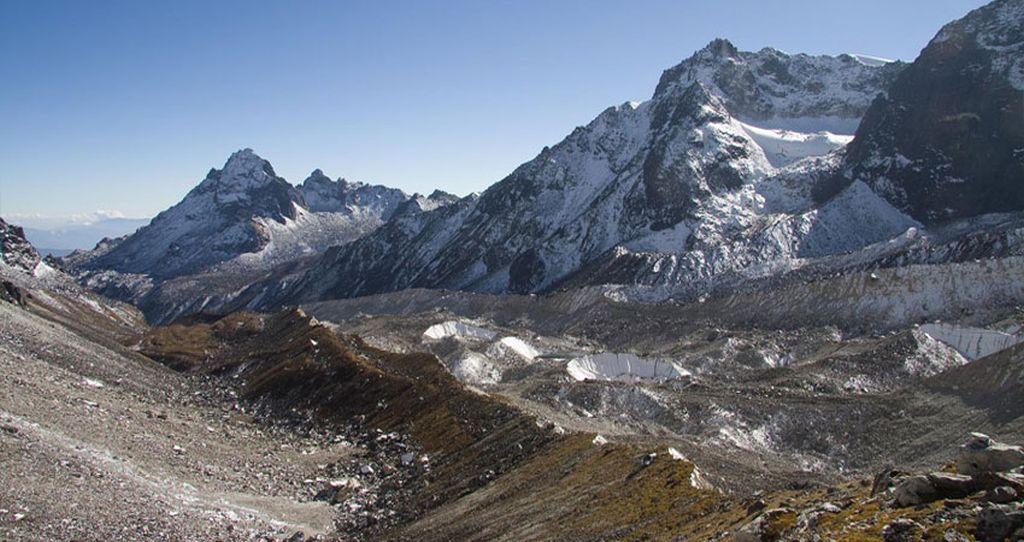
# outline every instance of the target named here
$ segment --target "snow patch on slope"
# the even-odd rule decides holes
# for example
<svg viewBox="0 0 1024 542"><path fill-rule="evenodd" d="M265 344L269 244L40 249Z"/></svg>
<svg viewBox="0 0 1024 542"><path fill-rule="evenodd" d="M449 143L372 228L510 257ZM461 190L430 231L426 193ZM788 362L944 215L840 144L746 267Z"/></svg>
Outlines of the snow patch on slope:
<svg viewBox="0 0 1024 542"><path fill-rule="evenodd" d="M452 362L450 369L452 375L460 381L468 384L477 385L492 385L501 381L501 371L490 359L483 355L472 352L467 352L466 354Z"/></svg>
<svg viewBox="0 0 1024 542"><path fill-rule="evenodd" d="M934 375L949 369L961 366L970 361L955 349L946 343L936 339L921 329L913 329L912 334L917 343L916 353L906 356L903 362L903 369L909 375L917 377L925 377Z"/></svg>
<svg viewBox="0 0 1024 542"><path fill-rule="evenodd" d="M839 135L826 131L810 133L780 129L761 128L748 123L740 123L744 130L755 142L761 148L769 162L775 167L781 167L811 156L821 156L843 147L852 140L854 136L844 135Z"/></svg>
<svg viewBox="0 0 1024 542"><path fill-rule="evenodd" d="M532 361L542 353L533 346L520 338L510 336L502 338L491 345L487 352L488 356L499 357L506 357L510 354L520 357L528 361Z"/></svg>
<svg viewBox="0 0 1024 542"><path fill-rule="evenodd" d="M1024 341L1024 337L993 330L942 323L931 323L920 326L921 330L931 337L951 346L968 360L973 361L1006 349Z"/></svg>
<svg viewBox="0 0 1024 542"><path fill-rule="evenodd" d="M878 67L893 63L895 60L875 56L860 54L848 54L860 63L866 66Z"/></svg>
<svg viewBox="0 0 1024 542"><path fill-rule="evenodd" d="M664 360L641 358L633 354L601 353L581 356L570 360L566 367L568 374L577 381L594 380L615 381L656 380L671 380L690 376L690 372L674 363Z"/></svg>
<svg viewBox="0 0 1024 542"><path fill-rule="evenodd" d="M319 254L331 246L345 244L354 240L378 227L382 222L381 217L372 210L355 208L348 214L333 212L311 212L294 203L295 219L285 217L283 223L264 217L255 217L252 222L263 232L268 240L261 250L255 252L242 254L224 265L229 266L242 266L249 269L266 269L274 265L301 257Z"/></svg>
<svg viewBox="0 0 1024 542"><path fill-rule="evenodd" d="M801 234L800 257L812 257L859 249L872 244L893 238L911 228L921 228L921 224L897 209L862 182L856 181L822 207L806 213L798 219L796 228Z"/></svg>
<svg viewBox="0 0 1024 542"><path fill-rule="evenodd" d="M423 334L424 338L438 340L450 337L461 339L478 339L491 340L495 338L498 333L480 327L467 324L457 321L448 321L430 326Z"/></svg>
<svg viewBox="0 0 1024 542"><path fill-rule="evenodd" d="M753 452L760 452L772 450L773 445L772 435L768 425L753 427L746 422L741 416L732 411L713 404L706 419L706 423L713 429L712 440L722 445L726 445Z"/></svg>

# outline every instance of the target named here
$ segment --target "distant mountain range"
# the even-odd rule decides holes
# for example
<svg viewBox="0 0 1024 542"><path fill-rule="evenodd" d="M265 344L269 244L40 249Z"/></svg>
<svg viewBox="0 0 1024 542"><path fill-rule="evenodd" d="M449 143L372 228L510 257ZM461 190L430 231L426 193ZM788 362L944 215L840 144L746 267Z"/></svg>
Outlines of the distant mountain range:
<svg viewBox="0 0 1024 542"><path fill-rule="evenodd" d="M355 240L394 218L414 216L454 202L457 197L437 190L428 196L408 195L399 189L329 178L318 168L296 187L277 175L270 163L247 148L232 154L221 169L213 169L182 201L159 214L147 225L127 237L105 240L91 250L74 252L63 259L63 265L77 273L87 285L110 296L147 307L150 316L161 320L203 308L213 299L229 298L251 283L279 268L317 256L332 246Z"/></svg>
<svg viewBox="0 0 1024 542"><path fill-rule="evenodd" d="M131 234L141 227L149 223L149 218L101 218L96 220L83 223L67 222L38 227L24 227L25 233L28 240L44 255L64 256L76 250L91 249L104 238L116 238Z"/></svg>
<svg viewBox="0 0 1024 542"><path fill-rule="evenodd" d="M663 74L650 100L611 107L480 194L459 198L443 193L408 196L397 189L331 180L318 170L296 187L276 175L270 164L248 149L233 154L222 169L213 171L179 203L130 236L66 258L64 264L92 288L139 304L154 321L165 321L188 313L260 308L418 288L450 289L492 293L539 293L568 288L613 285L629 289L634 297L655 300L693 296L724 287L816 269L821 272L973 257L981 250L997 255L1016 251L1014 217L980 220L983 215L1024 211L1024 34L1024 5L1018 0L998 0L944 27L911 65L854 55L812 56L770 49L746 52L719 38Z"/></svg>

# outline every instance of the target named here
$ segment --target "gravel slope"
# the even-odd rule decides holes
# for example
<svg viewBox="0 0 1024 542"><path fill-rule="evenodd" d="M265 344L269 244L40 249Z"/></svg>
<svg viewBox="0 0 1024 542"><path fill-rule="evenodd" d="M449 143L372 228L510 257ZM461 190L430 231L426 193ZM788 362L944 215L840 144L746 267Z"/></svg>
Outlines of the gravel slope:
<svg viewBox="0 0 1024 542"><path fill-rule="evenodd" d="M12 305L0 304L0 416L0 540L207 540L285 539L298 531L311 535L331 532L336 513L327 503L311 502L306 480L318 476L318 466L350 456L352 447L324 444L323 439L256 424L231 397L231 392L207 381L187 378L129 351L104 346Z"/></svg>

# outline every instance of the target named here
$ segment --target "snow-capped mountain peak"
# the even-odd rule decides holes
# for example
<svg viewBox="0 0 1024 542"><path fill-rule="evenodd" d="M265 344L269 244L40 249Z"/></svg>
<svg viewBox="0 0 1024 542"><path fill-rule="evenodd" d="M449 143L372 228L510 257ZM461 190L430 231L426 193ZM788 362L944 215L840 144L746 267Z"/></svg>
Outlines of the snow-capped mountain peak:
<svg viewBox="0 0 1024 542"><path fill-rule="evenodd" d="M260 218L282 224L297 217L297 203L302 202L298 192L282 178L277 176L269 162L260 157L250 149L243 149L232 154L221 169L214 169L177 204L157 215L150 223L103 253L98 252L91 257L78 256L77 260L90 269L105 269L125 273L144 274L163 279L199 271L243 253L258 250L265 244L266 237L262 229L254 225L253 219Z"/></svg>
<svg viewBox="0 0 1024 542"><path fill-rule="evenodd" d="M243 198L245 194L272 184L279 184L285 181L276 175L270 162L257 155L252 149L247 148L235 152L229 158L221 170L212 169L205 179L198 185L197 190L201 193L211 192L216 194L223 204Z"/></svg>
<svg viewBox="0 0 1024 542"><path fill-rule="evenodd" d="M533 292L553 287L592 262L630 252L628 247L671 254L673 272L659 274L671 280L708 276L748 266L760 258L794 257L806 251L795 238L809 230L826 231L820 222L852 223L841 211L815 215L809 187L793 182L788 171L843 146L849 139L819 130L851 135L861 115L901 65L870 66L850 58L791 55L772 49L744 53L726 40L716 40L664 74L652 98L640 104L629 102L607 109L479 195L413 220L398 220L347 246L328 252L307 275L279 294L292 300L369 294L408 287L450 288L494 292ZM846 250L895 232L880 228L869 236L848 235L832 243L815 241L814 251ZM770 220L782 224L774 234L758 234ZM642 271L649 278L658 274L656 267ZM907 221L887 220L898 229ZM766 217L781 208L788 215ZM836 160L824 160L824 167L835 167ZM612 280L641 280L637 275Z"/></svg>
<svg viewBox="0 0 1024 542"><path fill-rule="evenodd" d="M904 65L900 63L865 63L850 55L830 56L821 55L791 54L767 47L755 52L741 52L728 40L716 39L689 58L664 72L655 91L655 97L682 92L694 82L699 82L722 100L732 115L745 121L768 122L767 128L786 128L806 132L827 131L852 135L859 119L876 95L884 90Z"/></svg>
<svg viewBox="0 0 1024 542"><path fill-rule="evenodd" d="M319 168L317 168L312 171L302 183L300 183L299 187L305 186L322 185L327 185L335 182ZM336 182L343 183L347 182L344 179L340 179Z"/></svg>
<svg viewBox="0 0 1024 542"><path fill-rule="evenodd" d="M179 299L187 289L195 297L227 299L239 293L239 286L280 265L320 254L332 246L346 244L378 228L400 211L411 216L453 202L454 196L410 197L397 188L331 179L318 168L297 188L278 176L269 162L248 148L233 153L221 169L214 169L177 204L160 213L146 226L126 237L102 243L92 251L75 253L65 259L65 265L85 282L112 295L140 304L149 317L159 321L183 310L175 301L168 307L161 298L165 287L174 292L169 297ZM218 274L220 281L192 280L191 276Z"/></svg>
<svg viewBox="0 0 1024 542"><path fill-rule="evenodd" d="M350 182L344 179L333 180L317 168L297 187L305 207L311 212L334 212L348 214L356 214L368 211L379 217L381 221L386 221L408 197L402 190L378 185L371 185L360 182Z"/></svg>

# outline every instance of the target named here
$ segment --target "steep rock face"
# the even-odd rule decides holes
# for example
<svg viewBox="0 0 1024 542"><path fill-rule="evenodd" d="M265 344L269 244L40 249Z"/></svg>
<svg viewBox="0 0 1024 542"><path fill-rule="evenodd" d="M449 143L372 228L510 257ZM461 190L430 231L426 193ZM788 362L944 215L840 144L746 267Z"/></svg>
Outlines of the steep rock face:
<svg viewBox="0 0 1024 542"><path fill-rule="evenodd" d="M33 246L26 240L23 228L6 222L0 217L0 261L7 266L19 271L32 273L41 262L41 258Z"/></svg>
<svg viewBox="0 0 1024 542"><path fill-rule="evenodd" d="M588 263L622 249L692 255L689 271L710 274L748 263L745 258L733 258L720 241L741 239L765 228L765 214L811 214L816 203L809 195L818 177L805 162L842 146L844 139L818 138L812 151L799 139L788 138L777 128L852 131L861 114L901 67L888 64L868 65L852 57L808 57L766 49L756 53L741 53L725 40L717 40L680 65L665 72L651 101L612 107L475 198L471 198L414 220L394 221L373 234L325 254L308 274L268 297L279 302L362 295L410 287L463 289L491 292L535 292L551 287ZM753 259L797 254L806 242L782 235L762 235L767 245L742 250ZM864 239L853 242L818 243L817 252L863 247ZM896 234L913 221L896 219L900 226L869 237L868 243ZM816 215L807 217L803 229L824 221ZM718 255L699 254L699 247L708 247ZM767 141L785 145L770 148Z"/></svg>
<svg viewBox="0 0 1024 542"><path fill-rule="evenodd" d="M916 61L900 74L886 97L879 98L868 111L850 147L844 170L845 179L865 179L873 189L920 221L930 224L995 212L1024 210L1024 29L1024 2L1017 0L997 0L945 26L927 46Z"/></svg>
<svg viewBox="0 0 1024 542"><path fill-rule="evenodd" d="M332 247L319 258L309 270L292 279L284 280L274 276L265 283L254 286L264 291L257 294L252 306L260 306L276 304L290 298L298 292L310 298L355 296L402 289L409 281L418 282L416 274L428 272L428 265L438 246L448 241L452 231L460 225L475 206L477 197L471 196L427 213L397 213L393 219L372 233L348 245Z"/></svg>
<svg viewBox="0 0 1024 542"><path fill-rule="evenodd" d="M333 212L347 214L361 213L375 215L383 222L388 220L395 211L408 197L405 193L398 189L377 185L370 185L359 182L349 182L344 179L332 180L319 169L315 169L310 175L297 189L301 195L306 209L312 212Z"/></svg>
<svg viewBox="0 0 1024 542"><path fill-rule="evenodd" d="M233 154L221 170L213 169L199 185L189 192L181 202L158 215L150 223L103 254L86 263L87 268L111 270L123 273L147 274L160 280L200 271L243 253L258 251L266 244L268 234L253 219L259 217L281 224L296 217L296 203L301 202L299 193L282 178L277 176L269 162L259 157L248 148Z"/></svg>
<svg viewBox="0 0 1024 542"><path fill-rule="evenodd" d="M727 40L717 39L687 60L664 72L658 84L656 95L670 92L673 87L685 88L697 81L720 97L732 114L745 121L767 121L769 125L784 126L803 131L827 130L840 133L852 133L858 121L877 94L885 90L903 68L903 63L867 62L853 54L835 57L800 54L790 55L770 47L757 52L741 52Z"/></svg>

